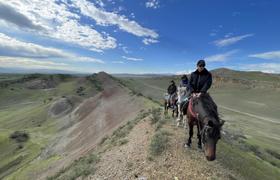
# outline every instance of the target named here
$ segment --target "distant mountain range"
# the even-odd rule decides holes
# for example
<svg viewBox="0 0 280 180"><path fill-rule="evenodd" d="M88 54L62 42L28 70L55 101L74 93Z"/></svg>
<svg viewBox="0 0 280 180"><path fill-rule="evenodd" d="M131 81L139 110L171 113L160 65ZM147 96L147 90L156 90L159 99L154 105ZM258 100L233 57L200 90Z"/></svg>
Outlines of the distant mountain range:
<svg viewBox="0 0 280 180"><path fill-rule="evenodd" d="M83 73L72 71L61 70L41 69L34 69L14 68L1 68L0 66L0 74L30 74L34 73L47 74L65 74L84 75L88 75L91 73ZM226 76L233 76L239 75L237 76L248 75L270 75L278 77L280 76L280 74L262 73L264 72L256 71L239 71L226 68L220 68L212 70L211 71L213 75ZM158 73L153 74L151 73L141 74L121 73L114 73L110 75L112 75L116 77L128 77L135 78L137 77L142 78L153 77L172 76L177 76L177 74L167 73L160 74Z"/></svg>
<svg viewBox="0 0 280 180"><path fill-rule="evenodd" d="M126 73L122 73L120 74L112 74L113 76L118 77L129 77L133 78L137 77L141 78L142 77L148 78L146 77L157 77L168 76L172 76L176 74L170 74L172 73L168 74L132 74Z"/></svg>

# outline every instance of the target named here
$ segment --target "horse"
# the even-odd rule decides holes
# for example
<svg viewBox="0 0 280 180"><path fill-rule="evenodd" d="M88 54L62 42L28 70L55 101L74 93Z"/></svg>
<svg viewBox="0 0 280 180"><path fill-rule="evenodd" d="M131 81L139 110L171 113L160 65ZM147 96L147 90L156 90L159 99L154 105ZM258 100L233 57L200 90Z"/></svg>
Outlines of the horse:
<svg viewBox="0 0 280 180"><path fill-rule="evenodd" d="M164 104L165 114L169 113L168 112L169 107L171 110L172 108L172 116L173 118L175 113L176 113L176 117L178 117L178 107L177 103L178 99L176 92L173 96L169 97L171 96L167 93L165 93L164 98L165 96L164 100Z"/></svg>
<svg viewBox="0 0 280 180"><path fill-rule="evenodd" d="M177 90L178 98L178 113L179 111L177 121L177 127L179 127L182 122L185 129L187 127L186 116L185 117L186 113L186 112L183 111L187 108L184 107L187 106L187 102L190 95L190 92L188 88L184 86L180 86L180 88L179 86Z"/></svg>
<svg viewBox="0 0 280 180"><path fill-rule="evenodd" d="M220 121L218 113L217 106L213 100L208 93L197 96L193 96L190 100L189 105L187 110L187 114L189 129L189 136L188 140L185 145L185 147L191 147L191 143L192 143L191 139L193 135L193 125L197 125L198 148L202 150L202 143L203 145L204 154L208 161L212 161L216 159L216 145L221 136L220 133L222 125L223 127L224 121Z"/></svg>

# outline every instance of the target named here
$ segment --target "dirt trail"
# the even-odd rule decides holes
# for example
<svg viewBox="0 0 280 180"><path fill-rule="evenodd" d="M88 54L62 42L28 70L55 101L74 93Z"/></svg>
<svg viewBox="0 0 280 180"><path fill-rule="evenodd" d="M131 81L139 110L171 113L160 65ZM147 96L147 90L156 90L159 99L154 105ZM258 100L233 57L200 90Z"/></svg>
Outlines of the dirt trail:
<svg viewBox="0 0 280 180"><path fill-rule="evenodd" d="M87 177L88 180L108 180L112 179L121 180L125 179L160 180L171 180L177 178L180 180L191 179L201 180L208 179L242 179L223 167L216 161L212 162L208 162L205 158L202 152L198 151L196 147L189 149L185 149L182 145L185 139L185 133L182 128L178 128L170 123L170 122L163 128L171 133L169 146L168 150L161 155L155 158L152 161L148 160L149 152L149 144L155 132L153 127L152 127L148 118L139 122L130 133L127 138L130 141L126 144L121 146L117 146L108 151L103 154L100 161L97 165L97 170L94 175ZM196 145L196 141L194 137L194 146Z"/></svg>

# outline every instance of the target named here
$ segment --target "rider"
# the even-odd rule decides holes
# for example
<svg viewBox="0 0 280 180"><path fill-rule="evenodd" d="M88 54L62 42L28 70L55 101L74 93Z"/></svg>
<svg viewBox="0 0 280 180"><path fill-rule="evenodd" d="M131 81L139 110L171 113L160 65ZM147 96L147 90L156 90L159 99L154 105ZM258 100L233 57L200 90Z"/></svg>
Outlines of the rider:
<svg viewBox="0 0 280 180"><path fill-rule="evenodd" d="M177 89L177 87L174 81L173 80L169 83L171 83L168 88L167 91L169 95L168 102L168 106L172 105L171 104L170 102L173 98L173 96L175 96Z"/></svg>
<svg viewBox="0 0 280 180"><path fill-rule="evenodd" d="M180 86L183 87L188 87L188 78L185 74L181 77L181 81Z"/></svg>
<svg viewBox="0 0 280 180"><path fill-rule="evenodd" d="M180 88L181 87L186 87L186 90L188 93L189 89L189 84L187 75L184 74L181 78ZM187 107L188 103L188 98L190 97L185 98L187 99L182 100L182 101L180 105L180 111L182 112L186 112L183 110ZM189 94L186 95L189 96Z"/></svg>
<svg viewBox="0 0 280 180"><path fill-rule="evenodd" d="M195 96L200 96L202 92L203 93L206 93L209 88L211 87L212 83L212 75L205 67L206 64L204 60L199 60L197 63L197 70L191 73L190 82L189 81L190 92Z"/></svg>

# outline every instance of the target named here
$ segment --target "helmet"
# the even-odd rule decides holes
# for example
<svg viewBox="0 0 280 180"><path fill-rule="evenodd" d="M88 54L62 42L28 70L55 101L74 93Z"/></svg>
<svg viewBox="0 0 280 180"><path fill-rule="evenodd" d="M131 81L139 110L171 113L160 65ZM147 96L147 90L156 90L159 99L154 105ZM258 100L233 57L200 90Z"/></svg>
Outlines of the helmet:
<svg viewBox="0 0 280 180"><path fill-rule="evenodd" d="M183 80L187 78L188 77L184 74L181 78Z"/></svg>

